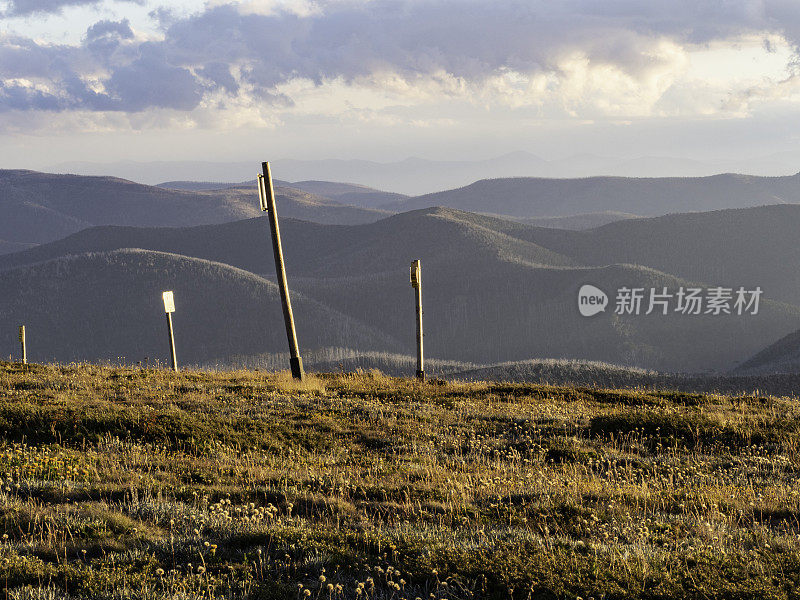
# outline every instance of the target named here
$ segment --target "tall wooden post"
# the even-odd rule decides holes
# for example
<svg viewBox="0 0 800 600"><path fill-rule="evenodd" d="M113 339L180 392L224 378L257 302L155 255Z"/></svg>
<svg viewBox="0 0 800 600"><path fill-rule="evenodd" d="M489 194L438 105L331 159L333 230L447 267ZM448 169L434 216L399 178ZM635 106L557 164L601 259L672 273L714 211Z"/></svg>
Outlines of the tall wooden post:
<svg viewBox="0 0 800 600"><path fill-rule="evenodd" d="M411 285L415 289L416 309L416 328L417 350L417 362L416 377L421 380L425 379L424 370L423 343L423 322L422 318L423 314L422 308L421 289L421 265L420 260L414 260L411 265L410 271Z"/></svg>
<svg viewBox="0 0 800 600"><path fill-rule="evenodd" d="M302 360L300 356L296 332L291 305L283 256L274 191L269 162L262 162L262 173L258 177L258 185L259 197L262 211L267 212L270 225L275 267L282 304L283 313L290 352L290 366L292 375L295 379L302 380L304 376Z"/></svg>
<svg viewBox="0 0 800 600"><path fill-rule="evenodd" d="M19 325L19 341L21 345L22 363L27 365L27 357L26 334L26 330L24 325Z"/></svg>
<svg viewBox="0 0 800 600"><path fill-rule="evenodd" d="M170 344L171 360L171 367L174 372L178 372L173 326L171 314L175 311L174 296L172 291L167 291L162 294L164 303Z"/></svg>

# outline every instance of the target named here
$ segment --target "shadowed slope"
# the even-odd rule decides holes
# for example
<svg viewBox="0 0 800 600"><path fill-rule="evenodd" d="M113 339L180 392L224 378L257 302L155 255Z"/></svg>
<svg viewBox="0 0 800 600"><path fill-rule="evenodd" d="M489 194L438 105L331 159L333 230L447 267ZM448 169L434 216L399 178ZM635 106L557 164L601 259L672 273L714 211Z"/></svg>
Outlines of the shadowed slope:
<svg viewBox="0 0 800 600"><path fill-rule="evenodd" d="M458 264L464 261L491 262L501 258L535 264L558 266L573 265L574 261L515 236L532 228L522 224L445 209L428 209L388 218L372 224L353 226L332 226L281 218L281 228L287 267L292 274L332 277L406 267L415 258L446 263ZM0 257L0 270L31 264L70 254L134 247L175 253L222 262L257 273L274 273L268 223L265 217L217 225L185 228L94 227L60 240L25 251Z"/></svg>
<svg viewBox="0 0 800 600"><path fill-rule="evenodd" d="M676 289L694 282L710 287L727 281L716 278L728 264L712 250L686 240L674 246L674 255L700 263L708 279L677 277L666 270L617 263L632 262L636 258L613 254L624 241L640 246L643 258L672 257L667 234L673 230L680 240L684 230L698 232L681 224L681 219L708 219L704 229L724 231L727 213L761 215L763 210L800 210L789 206L695 215L676 215L677 225L651 229L664 219L635 220L585 232L556 231L451 209L435 208L399 214L368 225L334 226L283 219L281 225L290 287L399 341L402 353L414 353L413 296L408 283L408 266L413 259L422 259L427 355L482 364L532 358L579 358L671 371L727 370L798 326L800 308L775 302L771 289L766 289L759 315L695 316L668 314L621 316L613 314L616 289L629 287ZM0 270L83 252L138 247L219 261L257 273L274 274L266 219L253 219L220 225L179 229L93 228L61 241L0 258ZM611 304L604 313L591 318L581 317L577 308L578 289L589 282L608 293ZM763 275L775 278L787 265L762 261ZM641 234L614 233L614 227L645 227ZM367 349L352 342L331 345ZM231 354L253 354L239 349ZM641 313L648 311L645 298Z"/></svg>
<svg viewBox="0 0 800 600"><path fill-rule="evenodd" d="M237 353L275 352L286 349L286 338L277 288L274 284L250 273L223 264L158 252L127 249L113 252L78 255L0 273L0 288L16 292L0 296L0 329L11 332L19 324L27 324L31 360L91 360L124 358L130 361L169 356L161 291L174 290L177 310L174 317L179 362L183 364L208 360ZM385 350L397 346L391 338L299 294L292 294L301 347L343 346L356 341L359 347ZM0 356L18 352L16 341L6 335L0 346Z"/></svg>
<svg viewBox="0 0 800 600"><path fill-rule="evenodd" d="M672 313L644 315L648 307L645 299L640 316L614 314L614 294L619 287L674 288L690 285L687 281L650 269L628 265L593 268L565 268L537 267L515 262L499 261L483 264L423 263L423 296L426 352L429 356L478 363L500 362L534 357L594 360L667 371L726 370L793 328L800 318L800 308L763 301L759 315L684 315ZM293 287L401 340L406 353L414 352L413 299L406 266L388 272L343 278L294 278ZM580 315L577 307L578 289L588 282L608 292L611 304L605 312L589 318Z"/></svg>
<svg viewBox="0 0 800 600"><path fill-rule="evenodd" d="M4 254L8 254L16 252L20 252L30 248L36 244L30 244L18 242L11 242L4 240L0 240L0 255Z"/></svg>
<svg viewBox="0 0 800 600"><path fill-rule="evenodd" d="M621 221L583 232L570 232L542 229L533 232L529 239L556 252L569 256L579 263L596 266L619 263L640 264L687 279L711 284L752 289L760 285L766 297L786 302L797 303L800 296L800 245L796 242L800 229L800 205L780 205L699 213L677 214L654 218Z"/></svg>
<svg viewBox="0 0 800 600"><path fill-rule="evenodd" d="M738 375L765 375L777 373L800 373L800 329L785 336L762 350L744 362L733 371Z"/></svg>
<svg viewBox="0 0 800 600"><path fill-rule="evenodd" d="M537 217L521 219L521 222L536 227L543 227L556 229L577 230L585 230L599 227L614 222L637 218L642 218L638 215L609 211L594 213L587 213L569 216L555 217Z"/></svg>

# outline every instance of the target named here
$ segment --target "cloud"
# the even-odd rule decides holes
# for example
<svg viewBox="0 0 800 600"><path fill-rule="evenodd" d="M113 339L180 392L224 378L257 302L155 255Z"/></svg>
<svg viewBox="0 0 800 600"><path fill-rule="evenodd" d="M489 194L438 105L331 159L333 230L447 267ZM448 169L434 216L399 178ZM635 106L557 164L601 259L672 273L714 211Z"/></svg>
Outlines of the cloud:
<svg viewBox="0 0 800 600"><path fill-rule="evenodd" d="M124 40L131 40L135 37L128 20L118 21L112 21L104 20L96 23L88 28L85 37L85 47L94 55L108 61Z"/></svg>
<svg viewBox="0 0 800 600"><path fill-rule="evenodd" d="M90 41L94 41L98 39L110 37L118 37L124 39L130 39L134 37L129 21L127 19L120 21L115 21L103 20L96 23L88 28L86 34L86 39Z"/></svg>
<svg viewBox="0 0 800 600"><path fill-rule="evenodd" d="M90 26L80 46L50 45L19 37L0 36L0 104L4 110L71 110L140 112L155 108L190 112L213 103L242 107L249 102L288 109L300 103L286 91L292 82L305 81L318 88L377 89L388 98L412 98L422 103L453 97L484 106L526 107L580 118L644 116L670 110L687 111L696 105L681 99L692 91L686 75L689 53L710 43L737 43L745 36L779 36L796 49L800 44L800 9L794 0L650 0L561 0L486 0L254 1L233 4L209 2L205 11L185 17L157 10L151 13L163 29L163 40L141 40L126 21L100 21ZM83 0L15 0L9 9L17 14L57 10L65 5L90 3ZM707 92L701 111L725 110L724 89Z"/></svg>
<svg viewBox="0 0 800 600"><path fill-rule="evenodd" d="M160 45L147 43L142 46L140 56L133 62L116 69L106 83L107 96L116 99L116 110L136 112L152 107L169 108L188 111L197 107L203 96L204 88L199 79L186 68L169 64Z"/></svg>
<svg viewBox="0 0 800 600"><path fill-rule="evenodd" d="M239 89L239 85L233 76L228 65L222 62L211 61L198 70L198 74L212 82L215 87L221 88L231 94L236 94Z"/></svg>
<svg viewBox="0 0 800 600"><path fill-rule="evenodd" d="M57 13L61 12L63 8L74 6L91 6L100 4L101 0L11 0L4 16L25 16L37 13ZM140 4L144 4L144 0L120 0Z"/></svg>
<svg viewBox="0 0 800 600"><path fill-rule="evenodd" d="M55 96L42 91L18 84L0 83L0 112L16 110L31 110L59 111L64 109L63 101Z"/></svg>

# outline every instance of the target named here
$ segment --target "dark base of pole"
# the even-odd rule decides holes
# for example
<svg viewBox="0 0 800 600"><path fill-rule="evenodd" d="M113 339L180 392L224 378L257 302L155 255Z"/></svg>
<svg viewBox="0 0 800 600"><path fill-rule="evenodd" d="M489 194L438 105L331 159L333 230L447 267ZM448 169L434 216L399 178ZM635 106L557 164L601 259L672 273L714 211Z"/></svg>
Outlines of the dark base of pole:
<svg viewBox="0 0 800 600"><path fill-rule="evenodd" d="M417 371L416 372L416 376L419 380L424 381L425 377L424 370L419 370Z"/></svg>
<svg viewBox="0 0 800 600"><path fill-rule="evenodd" d="M290 365L293 378L300 380L304 380L304 372L302 362L302 358L298 356L299 357L290 358Z"/></svg>

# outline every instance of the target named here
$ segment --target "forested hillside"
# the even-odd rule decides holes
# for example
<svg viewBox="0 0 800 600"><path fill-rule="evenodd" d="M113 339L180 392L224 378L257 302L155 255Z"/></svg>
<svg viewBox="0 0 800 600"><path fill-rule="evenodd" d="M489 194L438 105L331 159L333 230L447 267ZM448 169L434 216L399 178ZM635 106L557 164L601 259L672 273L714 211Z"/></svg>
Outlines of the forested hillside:
<svg viewBox="0 0 800 600"><path fill-rule="evenodd" d="M167 290L173 290L177 309L174 319L178 357L181 364L202 362L236 354L253 354L266 351L276 352L285 349L286 339L277 288L274 284L251 273L223 264L167 253L128 249L68 256L0 273L0 288L9 292L0 296L0 331L11 332L19 324L26 324L30 359L37 362L58 361L167 362L169 348L161 293ZM296 292L293 296L300 339L310 347L343 346L351 343L363 349L399 349L400 345L387 335ZM6 335L0 338L0 356L18 356L19 347L14 336Z"/></svg>
<svg viewBox="0 0 800 600"><path fill-rule="evenodd" d="M373 334L371 345L362 345L360 334L321 344L323 336L301 335L301 345L308 350L326 346L414 354L413 294L408 282L408 267L412 260L422 259L427 352L429 357L483 364L539 358L571 358L670 371L727 371L798 327L800 309L795 304L776 302L775 281L791 275L792 261L766 261L764 254L783 247L788 257L794 235L792 220L800 216L800 207L787 206L626 221L584 232L543 229L521 223L443 208L428 209L397 215L369 224L338 227L282 218L284 250L291 288ZM270 278L275 273L266 219L259 218L218 225L176 229L100 227L85 230L66 239L0 258L0 272L83 253L138 248L215 261ZM683 314L658 310L649 316L646 298L639 314L615 314L615 292L624 287L675 291L698 285L709 287L722 284L763 287L757 314ZM587 319L577 311L578 290L588 282L607 292L611 303L603 313ZM753 235L731 243L723 234L732 217L752 225ZM226 294L225 283L218 280L196 285L191 293L221 300ZM719 237L722 248L691 243L691 233L698 233L697 219L710 238ZM270 349L253 345L224 354L205 352L203 359L264 353ZM632 255L614 256L621 238L641 247L640 266ZM747 251L761 251L761 278L748 277ZM231 323L227 311L210 309L206 317L223 332ZM128 275L132 287L145 273L133 270ZM652 258L664 260L660 269L643 266ZM6 317L5 328L14 328L16 318ZM682 243L669 245L668 231ZM695 276L691 279L674 275L682 270ZM698 264L705 272L685 270ZM298 324L305 317L297 310Z"/></svg>

